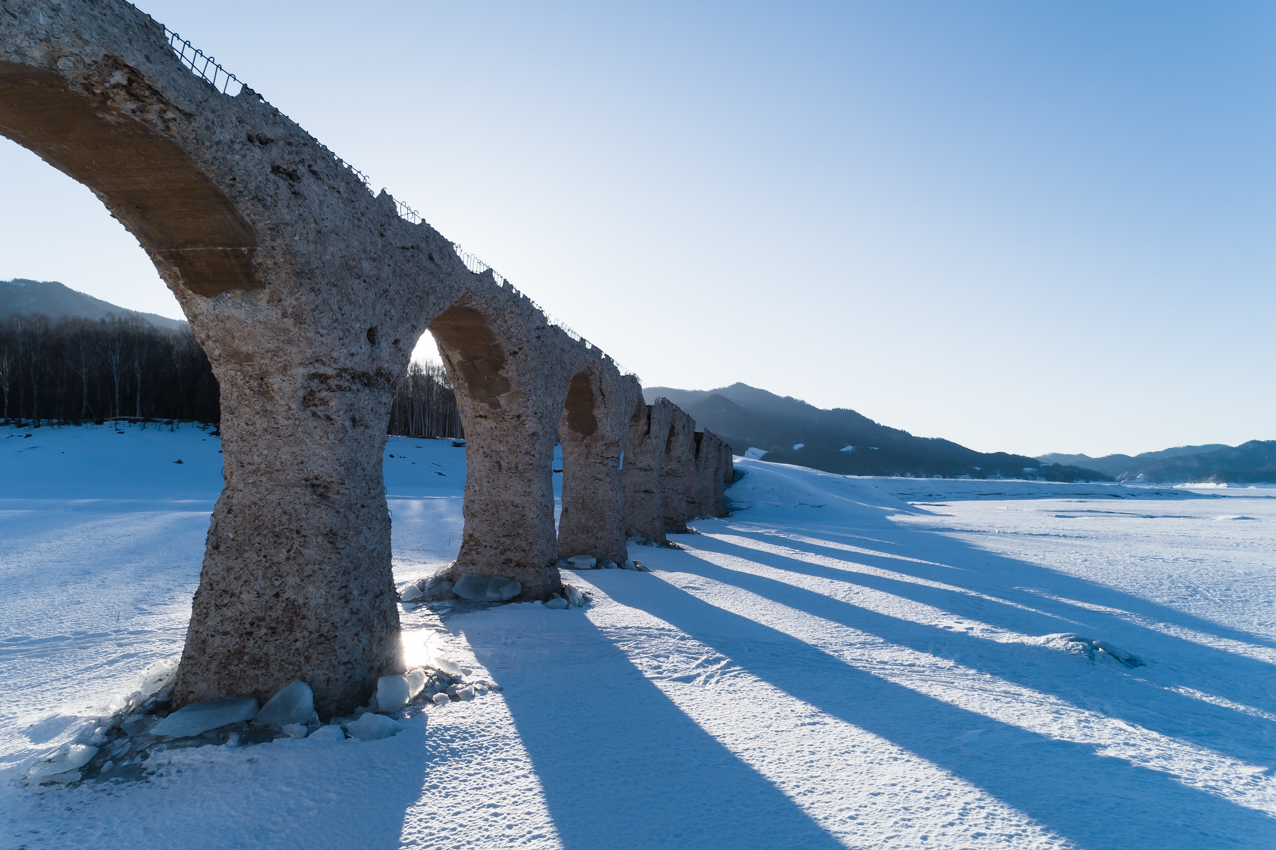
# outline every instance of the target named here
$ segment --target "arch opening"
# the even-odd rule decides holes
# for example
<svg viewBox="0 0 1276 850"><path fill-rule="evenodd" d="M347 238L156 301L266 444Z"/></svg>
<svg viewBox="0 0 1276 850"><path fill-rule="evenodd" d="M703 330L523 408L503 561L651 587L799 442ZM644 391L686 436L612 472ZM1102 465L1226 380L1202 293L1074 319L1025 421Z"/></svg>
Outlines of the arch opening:
<svg viewBox="0 0 1276 850"><path fill-rule="evenodd" d="M263 288L252 267L259 241L252 227L222 191L176 142L113 105L107 95L73 89L61 73L0 61L0 132L92 190L140 242L171 287L175 281L195 295L211 297L229 290ZM121 63L117 76L125 86L140 75Z"/></svg>

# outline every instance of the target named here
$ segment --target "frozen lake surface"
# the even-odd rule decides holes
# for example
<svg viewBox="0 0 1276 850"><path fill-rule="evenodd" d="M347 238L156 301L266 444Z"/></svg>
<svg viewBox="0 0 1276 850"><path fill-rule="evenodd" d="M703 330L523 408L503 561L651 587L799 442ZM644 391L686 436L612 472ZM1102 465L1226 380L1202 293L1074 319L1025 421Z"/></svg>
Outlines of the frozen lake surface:
<svg viewBox="0 0 1276 850"><path fill-rule="evenodd" d="M596 571L564 575L591 596L584 610L513 605L440 619L424 608L401 614L410 659L437 651L504 686L503 692L431 709L395 737L379 741L289 740L235 749L211 746L162 754L145 782L26 787L19 780L32 761L69 738L151 663L179 653L221 472L217 438L190 427L0 430L0 847L722 847L1272 848L1276 843L1276 504L1271 490L1207 492L1095 485L848 478L753 460L737 461L746 477L727 492L737 508L732 518L695 522L698 534L674 536L682 550L633 549L653 572ZM397 582L419 578L452 559L460 542L464 451L445 441L389 440L385 460Z"/></svg>

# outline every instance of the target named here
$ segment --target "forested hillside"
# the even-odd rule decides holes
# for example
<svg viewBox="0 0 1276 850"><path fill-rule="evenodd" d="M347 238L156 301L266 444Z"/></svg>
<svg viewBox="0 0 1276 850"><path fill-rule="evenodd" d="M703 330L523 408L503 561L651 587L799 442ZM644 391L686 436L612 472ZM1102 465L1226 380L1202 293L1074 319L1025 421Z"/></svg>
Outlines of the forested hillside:
<svg viewBox="0 0 1276 850"><path fill-rule="evenodd" d="M137 315L110 314L97 320L65 316L55 319L40 313L13 313L0 323L0 420L73 425L118 419L195 421L214 424L220 421L219 389L208 358L184 322L172 329L154 326ZM396 391L387 433L416 437L461 437L462 433L454 392L441 366L413 363Z"/></svg>

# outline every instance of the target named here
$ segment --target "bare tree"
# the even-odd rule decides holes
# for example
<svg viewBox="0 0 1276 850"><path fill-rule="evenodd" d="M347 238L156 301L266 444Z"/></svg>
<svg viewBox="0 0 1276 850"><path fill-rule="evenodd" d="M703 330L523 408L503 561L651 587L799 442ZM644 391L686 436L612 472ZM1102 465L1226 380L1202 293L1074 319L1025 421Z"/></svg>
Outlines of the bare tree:
<svg viewBox="0 0 1276 850"><path fill-rule="evenodd" d="M127 328L124 321L114 315L101 320L102 329L98 341L99 352L112 379L114 389L113 404L111 409L113 419L120 416L121 385L126 365Z"/></svg>
<svg viewBox="0 0 1276 850"><path fill-rule="evenodd" d="M140 323L134 329L132 349L132 360L134 379L134 385L135 419L142 419L141 403L144 369L150 353L151 345L150 335L147 328Z"/></svg>
<svg viewBox="0 0 1276 850"><path fill-rule="evenodd" d="M397 388L392 407L388 434L424 438L462 436L459 414L454 391L441 365L413 362Z"/></svg>
<svg viewBox="0 0 1276 850"><path fill-rule="evenodd" d="M90 408L89 398L90 376L96 353L96 343L93 324L84 319L73 319L63 323L63 330L67 338L67 351L73 370L80 378L81 392L78 421L87 419Z"/></svg>
<svg viewBox="0 0 1276 850"><path fill-rule="evenodd" d="M31 418L37 426L40 422L39 402L42 380L46 367L46 348L51 324L49 318L42 314L30 314L17 317L18 338L20 349L25 349L23 353L32 394L31 399Z"/></svg>
<svg viewBox="0 0 1276 850"><path fill-rule="evenodd" d="M9 402L11 385L17 368L17 358L12 344L6 340L0 340L0 388L3 392L3 419L7 421L9 417Z"/></svg>

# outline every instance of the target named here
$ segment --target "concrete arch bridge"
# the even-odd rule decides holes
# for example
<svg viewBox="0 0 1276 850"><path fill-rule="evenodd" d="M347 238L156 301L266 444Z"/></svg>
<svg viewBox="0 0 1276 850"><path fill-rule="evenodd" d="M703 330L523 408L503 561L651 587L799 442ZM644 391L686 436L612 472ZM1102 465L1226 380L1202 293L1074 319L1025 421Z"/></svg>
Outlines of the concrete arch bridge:
<svg viewBox="0 0 1276 850"><path fill-rule="evenodd" d="M243 693L265 698L296 678L311 683L321 715L347 712L367 700L378 676L402 670L397 605L391 570L390 527L381 466L392 394L422 333L433 333L457 393L468 446L464 537L454 574L503 575L521 581L524 599L542 599L559 589L558 554L624 559L629 530L659 540L697 514L723 514L723 483L732 474L729 448L667 401L644 405L639 382L593 345L552 322L539 307L383 191L375 196L361 176L259 95L145 14L123 0L0 0L0 132L91 189L145 249L186 315L221 384L225 485L213 514L175 693L178 704ZM560 436L564 455L562 517L555 531L551 457Z"/></svg>

